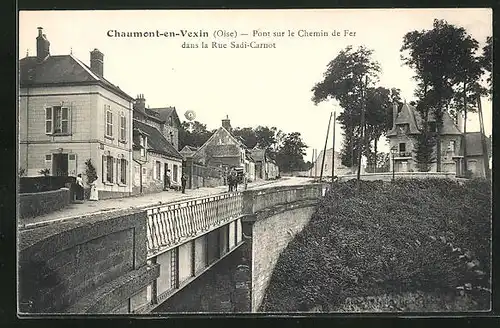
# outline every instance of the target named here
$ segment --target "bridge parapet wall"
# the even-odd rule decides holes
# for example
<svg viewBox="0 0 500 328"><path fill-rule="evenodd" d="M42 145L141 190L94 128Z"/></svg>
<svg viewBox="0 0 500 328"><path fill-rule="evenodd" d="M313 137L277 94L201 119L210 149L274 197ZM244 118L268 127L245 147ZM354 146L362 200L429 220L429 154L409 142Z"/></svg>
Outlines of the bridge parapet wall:
<svg viewBox="0 0 500 328"><path fill-rule="evenodd" d="M131 311L138 310L147 302L147 298L138 296L159 274L159 266L146 264L146 213L142 211L127 211L119 213L107 214L86 217L38 228L21 230L19 234L19 293L20 297L19 312L27 314L34 313L110 313L117 309L125 307Z"/></svg>

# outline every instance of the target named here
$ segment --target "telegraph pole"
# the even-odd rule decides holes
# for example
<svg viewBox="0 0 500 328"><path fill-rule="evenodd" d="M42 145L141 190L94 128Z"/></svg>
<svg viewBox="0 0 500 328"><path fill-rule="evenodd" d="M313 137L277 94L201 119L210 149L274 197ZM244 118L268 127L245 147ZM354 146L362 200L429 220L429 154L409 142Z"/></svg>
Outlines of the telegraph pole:
<svg viewBox="0 0 500 328"><path fill-rule="evenodd" d="M477 97L478 109L480 128L482 147L483 152L483 156L485 175L486 179L490 180L489 160L488 155L488 151L486 143L484 127L484 124L482 111L482 107L480 95L478 93Z"/></svg>
<svg viewBox="0 0 500 328"><path fill-rule="evenodd" d="M368 80L368 76L366 76L365 79L365 84L364 89L362 95L361 119L361 135L359 144L358 155L358 164L357 179L359 182L360 178L361 164L362 152L364 144L365 128L365 111L366 95L366 91Z"/></svg>
<svg viewBox="0 0 500 328"><path fill-rule="evenodd" d="M335 164L335 135L336 117L336 113L334 110L333 117L333 136L332 155L332 185L333 187L335 172L334 173Z"/></svg>
<svg viewBox="0 0 500 328"><path fill-rule="evenodd" d="M324 165L326 153L327 144L329 135L329 133L333 111L330 116L327 131L326 138L325 142L323 155L322 158L322 163L320 177L319 183L320 182L322 181Z"/></svg>

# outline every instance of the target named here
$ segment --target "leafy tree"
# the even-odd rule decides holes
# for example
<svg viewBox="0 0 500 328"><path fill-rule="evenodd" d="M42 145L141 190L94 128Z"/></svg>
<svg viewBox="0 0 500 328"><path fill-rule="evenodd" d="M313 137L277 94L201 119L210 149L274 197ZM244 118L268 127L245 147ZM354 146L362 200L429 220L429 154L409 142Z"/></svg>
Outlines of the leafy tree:
<svg viewBox="0 0 500 328"><path fill-rule="evenodd" d="M179 130L179 148L181 149L187 145L191 146L198 147L202 146L211 136L216 130L208 131L206 125L197 121L183 121Z"/></svg>
<svg viewBox="0 0 500 328"><path fill-rule="evenodd" d="M489 36L486 40L486 44L482 49L481 63L483 68L487 73L488 74L487 81L490 95L492 94L493 90L493 88L492 83L493 83L492 79L493 57L493 46L492 41L493 41L491 36Z"/></svg>
<svg viewBox="0 0 500 328"><path fill-rule="evenodd" d="M424 129L421 134L417 135L415 139L416 139L415 150L414 150L417 167L420 172L426 172L430 171L431 164L435 162L434 147L436 142L435 139L435 135L429 132L428 129Z"/></svg>
<svg viewBox="0 0 500 328"><path fill-rule="evenodd" d="M276 158L280 171L285 172L299 171L305 169L305 163L303 157L305 154L305 149L307 146L303 141L300 132L293 132L285 135L283 141L283 143L276 154Z"/></svg>
<svg viewBox="0 0 500 328"><path fill-rule="evenodd" d="M401 103L400 90L396 88L389 89L382 87L367 88L366 110L365 114L366 124L367 139L370 144L373 140L373 154L370 153L370 148L366 148L365 154L368 157L369 163L373 165L378 153L378 140L392 128L393 123L392 118L393 102Z"/></svg>
<svg viewBox="0 0 500 328"><path fill-rule="evenodd" d="M90 185L95 181L98 179L96 170L90 159L88 159L85 163L86 167L86 171L85 172L87 180L87 184Z"/></svg>
<svg viewBox="0 0 500 328"><path fill-rule="evenodd" d="M363 105L364 98L365 80L367 76L372 83L377 82L380 69L379 64L371 59L373 51L362 46L353 51L352 46L349 46L340 52L327 66L323 81L316 84L312 89L313 95L312 100L316 105L320 102L332 99L338 101L343 110L339 115L337 119L343 128L344 140L343 147L341 151L342 159L342 163L347 166L357 165L359 146L357 146L361 136L361 109Z"/></svg>
<svg viewBox="0 0 500 328"><path fill-rule="evenodd" d="M416 71L415 79L419 82L416 94L420 99L418 109L423 114L424 124L428 121L428 113L432 113L436 122L437 134L436 144L437 148L437 172L441 171L441 134L443 123L443 114L449 107L455 95L453 87L457 81L457 77L463 70L461 66L464 62L462 54L467 54L469 49L474 43L463 28L452 25L443 20L435 19L431 30L413 31L406 34L403 40L403 45L401 49L403 62Z"/></svg>
<svg viewBox="0 0 500 328"><path fill-rule="evenodd" d="M249 148L254 148L257 144L257 138L256 133L253 128L249 127L242 128L236 127L238 128L233 129L232 134L237 137L241 137L245 145Z"/></svg>

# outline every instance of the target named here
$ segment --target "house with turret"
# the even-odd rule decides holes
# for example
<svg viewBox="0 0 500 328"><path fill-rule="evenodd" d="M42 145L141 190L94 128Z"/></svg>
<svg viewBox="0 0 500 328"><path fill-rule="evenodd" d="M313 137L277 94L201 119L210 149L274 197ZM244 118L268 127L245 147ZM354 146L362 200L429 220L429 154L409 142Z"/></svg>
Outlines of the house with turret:
<svg viewBox="0 0 500 328"><path fill-rule="evenodd" d="M441 172L453 172L460 176L464 175L464 147L466 142L468 170L471 170L472 176L484 176L484 169L481 144L481 137L479 132L471 132L464 134L462 129L463 123L462 115L458 114L455 122L446 110L443 115L443 125L441 131L441 153L437 154L437 147L434 145L434 158L441 157ZM415 156L415 152L417 148L417 136L423 132L425 122L420 114L414 106L405 102L402 106L393 105L393 127L387 134L387 138L394 157L390 162L390 170L397 172L417 172L418 168ZM434 133L437 131L436 120L430 112L427 122L428 131ZM430 166L430 172L436 172L437 168L436 159Z"/></svg>

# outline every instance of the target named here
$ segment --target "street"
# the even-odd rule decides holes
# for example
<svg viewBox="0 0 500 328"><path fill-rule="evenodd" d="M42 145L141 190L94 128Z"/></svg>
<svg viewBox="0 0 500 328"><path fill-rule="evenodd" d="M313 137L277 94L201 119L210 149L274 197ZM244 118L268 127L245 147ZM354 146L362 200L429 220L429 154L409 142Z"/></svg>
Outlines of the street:
<svg viewBox="0 0 500 328"><path fill-rule="evenodd" d="M187 189L185 194L173 190L156 193L114 199L110 199L95 201L86 201L82 204L71 204L61 210L44 215L31 218L19 219L18 224L19 227L32 227L70 219L92 214L96 214L104 212L138 208L150 206L160 203L166 203L203 197L209 195L213 195L227 192L228 186L219 186L211 188L205 187L197 189ZM261 188L267 188L277 186L308 184L312 180L308 178L291 177L287 177L276 180L262 180L254 182L248 184L248 189ZM238 191L244 190L244 186L238 185Z"/></svg>

